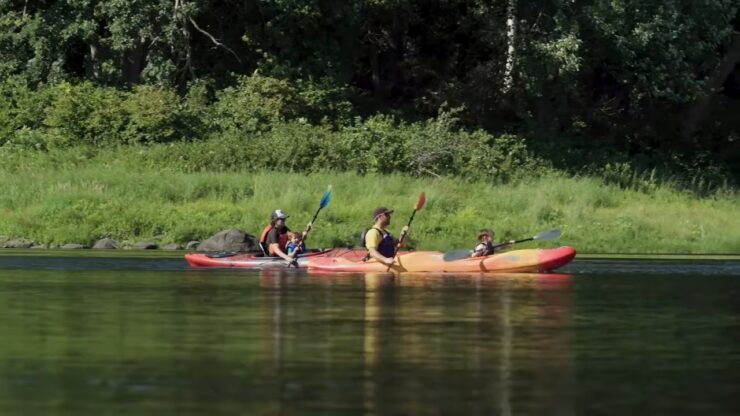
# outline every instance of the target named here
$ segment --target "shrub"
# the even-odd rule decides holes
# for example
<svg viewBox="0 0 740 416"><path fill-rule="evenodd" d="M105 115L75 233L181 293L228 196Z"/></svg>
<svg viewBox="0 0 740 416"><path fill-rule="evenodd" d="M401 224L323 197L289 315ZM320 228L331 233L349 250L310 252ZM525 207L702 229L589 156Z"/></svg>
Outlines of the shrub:
<svg viewBox="0 0 740 416"><path fill-rule="evenodd" d="M123 140L127 143L158 143L171 141L176 138L176 126L178 122L179 110L179 98L173 90L167 88L150 86L137 86L130 93L126 94L121 106L127 118L123 135Z"/></svg>
<svg viewBox="0 0 740 416"><path fill-rule="evenodd" d="M296 91L287 81L256 75L249 77L240 77L236 86L227 88L218 92L216 96L217 100L214 107L215 125L225 132L246 132L267 131L271 125L295 114Z"/></svg>
<svg viewBox="0 0 740 416"><path fill-rule="evenodd" d="M25 80L20 77L10 77L0 84L0 145L10 142L17 143L26 142L27 132L41 127L43 123L44 108L48 105L49 97L45 90L35 91L29 88ZM15 140L15 132L21 129L25 131Z"/></svg>
<svg viewBox="0 0 740 416"><path fill-rule="evenodd" d="M128 121L123 106L123 93L111 88L97 87L88 82L75 85L64 82L50 88L51 100L46 110L45 124L49 127L49 146L64 147L79 144L101 146L119 143L120 139Z"/></svg>
<svg viewBox="0 0 740 416"><path fill-rule="evenodd" d="M298 90L299 106L297 110L297 116L305 119L315 124L330 124L335 127L348 125L351 121L351 115L353 110L353 106L348 100L348 90L344 87L333 85L330 81L322 80L318 82L300 80L296 84Z"/></svg>
<svg viewBox="0 0 740 416"><path fill-rule="evenodd" d="M341 133L342 148L345 152L349 168L359 173L375 173L386 174L394 172L405 172L408 168L406 147L409 131L409 126L398 122L390 115L375 115L351 127L343 129Z"/></svg>
<svg viewBox="0 0 740 416"><path fill-rule="evenodd" d="M319 83L307 81L291 82L255 74L251 76L239 77L236 86L227 88L217 93L217 100L214 106L214 125L224 132L249 132L268 131L273 125L286 121L296 120L315 124L331 122L337 127L350 119L351 105L344 96L345 90L339 87L334 87L327 83Z"/></svg>

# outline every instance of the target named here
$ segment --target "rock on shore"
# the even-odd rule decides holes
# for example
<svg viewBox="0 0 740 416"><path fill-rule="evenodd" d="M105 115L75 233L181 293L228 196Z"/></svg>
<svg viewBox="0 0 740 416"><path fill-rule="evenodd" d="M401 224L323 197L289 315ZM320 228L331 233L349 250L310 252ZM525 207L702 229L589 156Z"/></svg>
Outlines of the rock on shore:
<svg viewBox="0 0 740 416"><path fill-rule="evenodd" d="M261 251L259 246L259 242L257 238L243 231L235 229L227 229L216 234L212 237L202 242L198 247L198 251L232 251L255 252Z"/></svg>

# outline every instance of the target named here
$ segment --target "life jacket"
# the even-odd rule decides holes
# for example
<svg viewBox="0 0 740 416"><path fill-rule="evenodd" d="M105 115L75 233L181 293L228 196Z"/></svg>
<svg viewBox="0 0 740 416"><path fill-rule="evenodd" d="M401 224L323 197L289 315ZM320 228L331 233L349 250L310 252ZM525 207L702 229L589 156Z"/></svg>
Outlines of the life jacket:
<svg viewBox="0 0 740 416"><path fill-rule="evenodd" d="M382 239L377 248L379 253L386 257L393 257L395 253L395 244L393 238L391 234L387 232L384 233L381 229L374 227L361 235L361 239L362 245L366 247L365 244L365 235L372 230L377 230L382 237ZM369 252L368 257L369 259Z"/></svg>
<svg viewBox="0 0 740 416"><path fill-rule="evenodd" d="M297 251L297 254L304 253L306 250L305 243L301 242L297 244L291 243L293 242L288 242L286 245L286 254L290 254L294 251Z"/></svg>
<svg viewBox="0 0 740 416"><path fill-rule="evenodd" d="M487 256L493 254L495 250L494 247L493 243L489 241L488 241L484 243L483 242L479 243L475 248L474 252L480 252L479 256Z"/></svg>
<svg viewBox="0 0 740 416"><path fill-rule="evenodd" d="M260 235L259 242L264 254L267 256L276 256L275 252L271 248L267 246L266 241L269 232L275 227L271 224L264 228ZM284 227L282 231L279 235L278 244L279 248L284 252L285 252L288 239L287 232L289 231L287 227Z"/></svg>

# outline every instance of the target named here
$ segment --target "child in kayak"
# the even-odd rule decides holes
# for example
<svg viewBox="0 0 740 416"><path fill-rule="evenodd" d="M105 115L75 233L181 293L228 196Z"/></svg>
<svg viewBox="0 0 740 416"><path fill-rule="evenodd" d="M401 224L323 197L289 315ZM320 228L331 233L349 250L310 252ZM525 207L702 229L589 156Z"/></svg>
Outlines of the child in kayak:
<svg viewBox="0 0 740 416"><path fill-rule="evenodd" d="M478 239L479 243L476 246L471 254L471 257L477 257L486 256L490 255L507 248L515 241L511 240L501 245L497 246L493 244L493 239L495 235L493 231L489 229L479 229Z"/></svg>
<svg viewBox="0 0 740 416"><path fill-rule="evenodd" d="M286 250L289 257L294 257L297 255L306 251L305 244L302 240L303 240L303 233L289 232L288 231L287 236L289 241L286 246Z"/></svg>

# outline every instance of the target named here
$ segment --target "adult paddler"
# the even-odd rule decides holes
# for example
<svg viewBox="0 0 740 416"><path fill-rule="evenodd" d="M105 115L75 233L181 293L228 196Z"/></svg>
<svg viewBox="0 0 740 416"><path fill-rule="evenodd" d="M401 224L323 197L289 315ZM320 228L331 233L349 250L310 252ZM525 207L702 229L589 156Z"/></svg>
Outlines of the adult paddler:
<svg viewBox="0 0 740 416"><path fill-rule="evenodd" d="M394 211L380 206L373 211L373 219L374 223L372 228L367 231L364 236L365 246L368 251L368 259L373 258L386 265L391 265L394 263L395 245L396 243L387 228L391 222L391 215ZM408 226L404 226L401 233L404 234L408 231Z"/></svg>
<svg viewBox="0 0 740 416"><path fill-rule="evenodd" d="M289 230L285 223L288 216L278 209L272 212L270 224L264 228L260 235L259 243L264 255L274 257L281 257L293 265L297 266L295 258L300 250L294 250L291 254L287 254L287 245L289 241L288 234ZM322 209L327 206L331 199L331 184L322 197L318 208L310 222L307 225L300 238L304 245L305 251L305 241L308 234L312 229L313 225Z"/></svg>
<svg viewBox="0 0 740 416"><path fill-rule="evenodd" d="M286 253L286 246L288 242L288 238L287 234L290 230L285 223L288 216L278 209L272 212L270 224L264 228L260 236L260 242L265 256L280 257L287 261L292 262L294 258Z"/></svg>

